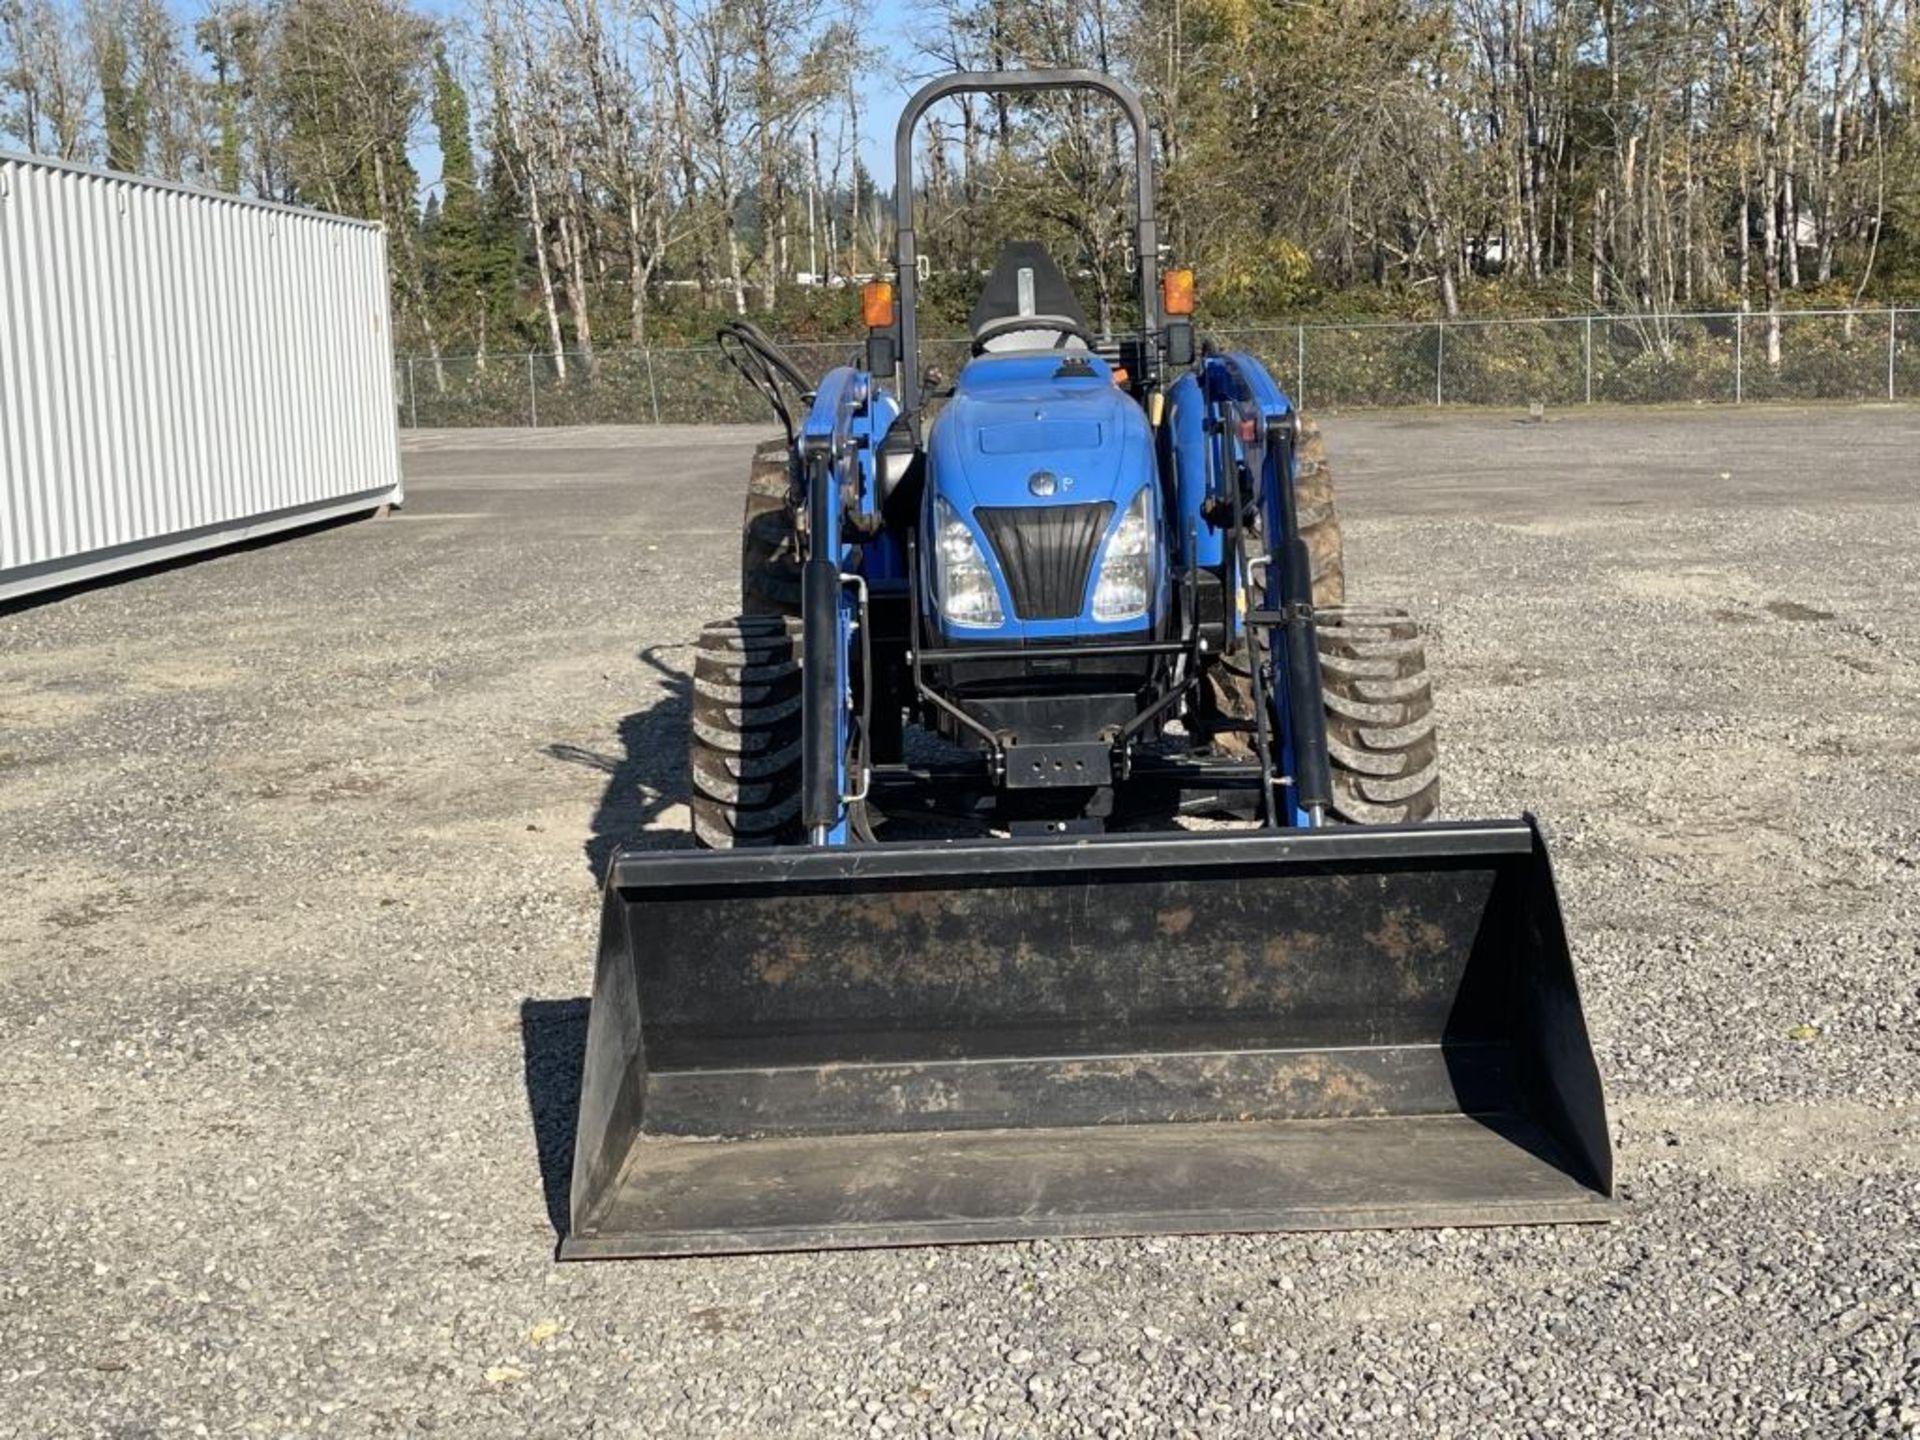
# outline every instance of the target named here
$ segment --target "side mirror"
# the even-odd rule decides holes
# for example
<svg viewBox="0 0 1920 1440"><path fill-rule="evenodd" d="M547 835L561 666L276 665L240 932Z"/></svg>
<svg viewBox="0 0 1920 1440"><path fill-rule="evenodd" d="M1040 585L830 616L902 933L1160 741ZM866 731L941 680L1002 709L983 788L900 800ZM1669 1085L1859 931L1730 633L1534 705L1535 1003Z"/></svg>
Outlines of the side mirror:
<svg viewBox="0 0 1920 1440"><path fill-rule="evenodd" d="M1169 319L1166 329L1165 355L1169 366L1186 367L1193 363L1195 356L1194 332L1191 320L1183 317Z"/></svg>

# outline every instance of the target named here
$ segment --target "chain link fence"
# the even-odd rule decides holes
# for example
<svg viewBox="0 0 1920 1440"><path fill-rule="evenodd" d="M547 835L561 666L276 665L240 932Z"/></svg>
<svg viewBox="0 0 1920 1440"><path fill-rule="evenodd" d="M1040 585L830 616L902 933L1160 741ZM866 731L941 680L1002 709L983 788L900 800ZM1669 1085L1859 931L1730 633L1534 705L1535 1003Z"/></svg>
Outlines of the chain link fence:
<svg viewBox="0 0 1920 1440"><path fill-rule="evenodd" d="M1895 400L1920 398L1920 309L1891 309L1580 316L1532 319L1220 327L1208 332L1221 347L1257 354L1301 406L1314 409L1648 403ZM711 345L573 353L448 357L407 356L397 359L396 392L402 427L761 422L767 418L766 404ZM816 378L859 355L859 341L797 343L785 347L799 367ZM922 340L922 361L953 374L969 355L965 339Z"/></svg>

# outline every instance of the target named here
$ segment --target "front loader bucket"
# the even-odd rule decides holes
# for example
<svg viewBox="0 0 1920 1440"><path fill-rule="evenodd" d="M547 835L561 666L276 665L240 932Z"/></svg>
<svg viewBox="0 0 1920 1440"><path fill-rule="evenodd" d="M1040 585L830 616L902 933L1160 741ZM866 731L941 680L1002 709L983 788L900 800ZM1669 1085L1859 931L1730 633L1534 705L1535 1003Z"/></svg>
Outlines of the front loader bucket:
<svg viewBox="0 0 1920 1440"><path fill-rule="evenodd" d="M1102 1235L1601 1220L1610 1209L1611 1159L1606 1118L1544 844L1530 821L1304 831L619 855L608 879L584 1070L565 1257L669 1255Z"/></svg>

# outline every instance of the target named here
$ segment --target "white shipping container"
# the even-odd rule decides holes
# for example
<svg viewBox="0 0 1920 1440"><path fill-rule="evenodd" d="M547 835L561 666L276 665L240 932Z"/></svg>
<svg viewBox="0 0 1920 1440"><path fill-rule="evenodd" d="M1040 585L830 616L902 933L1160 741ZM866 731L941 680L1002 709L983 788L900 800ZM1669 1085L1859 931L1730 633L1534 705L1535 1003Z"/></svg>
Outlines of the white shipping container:
<svg viewBox="0 0 1920 1440"><path fill-rule="evenodd" d="M0 152L0 600L400 501L401 497L384 232L379 225Z"/></svg>

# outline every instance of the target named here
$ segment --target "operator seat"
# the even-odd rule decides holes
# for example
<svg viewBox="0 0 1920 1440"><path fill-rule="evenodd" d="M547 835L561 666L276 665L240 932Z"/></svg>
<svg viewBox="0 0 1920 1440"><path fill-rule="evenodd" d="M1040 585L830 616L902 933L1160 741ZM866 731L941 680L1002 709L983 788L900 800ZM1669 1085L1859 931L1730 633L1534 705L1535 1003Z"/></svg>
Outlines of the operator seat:
<svg viewBox="0 0 1920 1440"><path fill-rule="evenodd" d="M1089 348L1086 316L1061 270L1041 244L1033 241L1009 241L1004 245L968 321L976 355L1058 350L1086 352ZM1033 316L1037 323L1030 328L1012 324L1015 318Z"/></svg>

